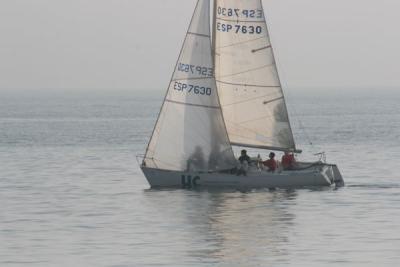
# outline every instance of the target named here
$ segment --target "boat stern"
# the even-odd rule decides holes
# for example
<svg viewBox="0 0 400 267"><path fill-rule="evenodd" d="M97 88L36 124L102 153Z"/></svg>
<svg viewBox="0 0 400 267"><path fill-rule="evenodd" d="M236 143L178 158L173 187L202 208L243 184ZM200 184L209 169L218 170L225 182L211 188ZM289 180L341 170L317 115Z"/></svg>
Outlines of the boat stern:
<svg viewBox="0 0 400 267"><path fill-rule="evenodd" d="M337 165L333 164L324 164L325 171L324 172L324 176L331 181L332 184L335 184L336 187L343 187L344 185L344 181L342 176Z"/></svg>

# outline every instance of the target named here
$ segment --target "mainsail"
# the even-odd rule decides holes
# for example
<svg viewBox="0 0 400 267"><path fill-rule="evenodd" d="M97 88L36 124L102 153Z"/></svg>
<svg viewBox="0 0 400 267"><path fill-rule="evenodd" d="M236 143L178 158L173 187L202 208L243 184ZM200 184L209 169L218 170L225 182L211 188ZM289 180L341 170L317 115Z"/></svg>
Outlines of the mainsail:
<svg viewBox="0 0 400 267"><path fill-rule="evenodd" d="M179 57L158 119L145 155L145 163L147 167L162 169L182 171L190 170L203 171L217 171L232 168L235 164L235 158L227 134L222 116L214 74L213 61L210 34L210 0L199 0L197 5Z"/></svg>
<svg viewBox="0 0 400 267"><path fill-rule="evenodd" d="M296 150L287 110L269 37L261 0L248 0L244 1L232 0L215 0L214 46L215 54L215 73L221 105L230 141L233 145L280 150Z"/></svg>

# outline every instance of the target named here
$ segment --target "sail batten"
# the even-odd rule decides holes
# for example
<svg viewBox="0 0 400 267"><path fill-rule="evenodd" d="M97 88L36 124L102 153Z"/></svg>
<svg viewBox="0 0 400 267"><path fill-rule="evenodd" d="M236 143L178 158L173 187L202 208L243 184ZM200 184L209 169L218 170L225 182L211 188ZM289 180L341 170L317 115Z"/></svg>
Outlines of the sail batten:
<svg viewBox="0 0 400 267"><path fill-rule="evenodd" d="M219 83L231 85L237 86L254 87L260 87L267 88L271 87L272 88L277 88L281 86L260 85L253 84L239 83L232 83L220 80L215 80Z"/></svg>
<svg viewBox="0 0 400 267"><path fill-rule="evenodd" d="M219 106L213 106L197 104L193 104L185 102L181 102L167 99L164 101L177 104L192 106L208 108L217 109L221 109L221 107Z"/></svg>
<svg viewBox="0 0 400 267"><path fill-rule="evenodd" d="M236 20L230 19L218 18L218 16L216 20L219 21L231 22L240 23L260 23L260 24L264 22L257 20Z"/></svg>
<svg viewBox="0 0 400 267"><path fill-rule="evenodd" d="M254 49L253 48L252 53L255 53L262 50L272 48L272 46L271 45L267 45L267 46L256 49Z"/></svg>
<svg viewBox="0 0 400 267"><path fill-rule="evenodd" d="M214 28L215 36L214 48L215 52L215 73L220 101L227 130L231 144L240 144L244 146L280 150L296 150L284 97L269 36L261 0L248 0L244 1L232 0L215 0L216 15Z"/></svg>
<svg viewBox="0 0 400 267"><path fill-rule="evenodd" d="M212 36L209 35L197 33L192 32L188 32L188 34L190 34L203 37L209 38Z"/></svg>

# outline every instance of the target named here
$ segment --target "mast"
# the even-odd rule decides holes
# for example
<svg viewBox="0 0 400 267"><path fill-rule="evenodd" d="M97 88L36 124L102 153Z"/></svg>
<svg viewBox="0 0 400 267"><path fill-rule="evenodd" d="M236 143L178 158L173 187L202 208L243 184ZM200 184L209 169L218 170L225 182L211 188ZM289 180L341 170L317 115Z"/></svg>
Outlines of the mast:
<svg viewBox="0 0 400 267"><path fill-rule="evenodd" d="M211 45L212 57L212 61L213 75L215 83L215 86L218 104L221 110L222 121L224 129L226 133L226 136L230 145L229 151L230 150L233 155L234 153L227 129L226 121L223 114L221 102L218 90L218 86L216 80L216 45L217 47L216 40L216 28L217 8L218 6L217 1L219 0L212 0L213 2L213 12L211 25L212 29L211 33L212 33Z"/></svg>
<svg viewBox="0 0 400 267"><path fill-rule="evenodd" d="M215 65L216 57L216 24L217 6L217 0L211 0L213 3L213 11L211 27L212 27L212 53L213 61L214 77L215 75L215 69L216 63Z"/></svg>

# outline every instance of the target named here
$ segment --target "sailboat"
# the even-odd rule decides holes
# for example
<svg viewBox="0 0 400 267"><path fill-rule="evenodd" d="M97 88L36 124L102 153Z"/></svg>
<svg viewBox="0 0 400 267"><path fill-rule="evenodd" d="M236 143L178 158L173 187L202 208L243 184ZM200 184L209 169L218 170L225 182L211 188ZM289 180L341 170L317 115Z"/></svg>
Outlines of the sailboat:
<svg viewBox="0 0 400 267"><path fill-rule="evenodd" d="M233 146L297 153L302 153L296 147L283 92L277 69L261 0L214 0L212 11L210 0L198 0L154 129L140 166L151 187L205 187L288 188L299 187L344 185L343 179L337 166L319 161L311 163L300 163L298 169L269 172L252 163L243 176L238 174L238 162L234 154Z"/></svg>

